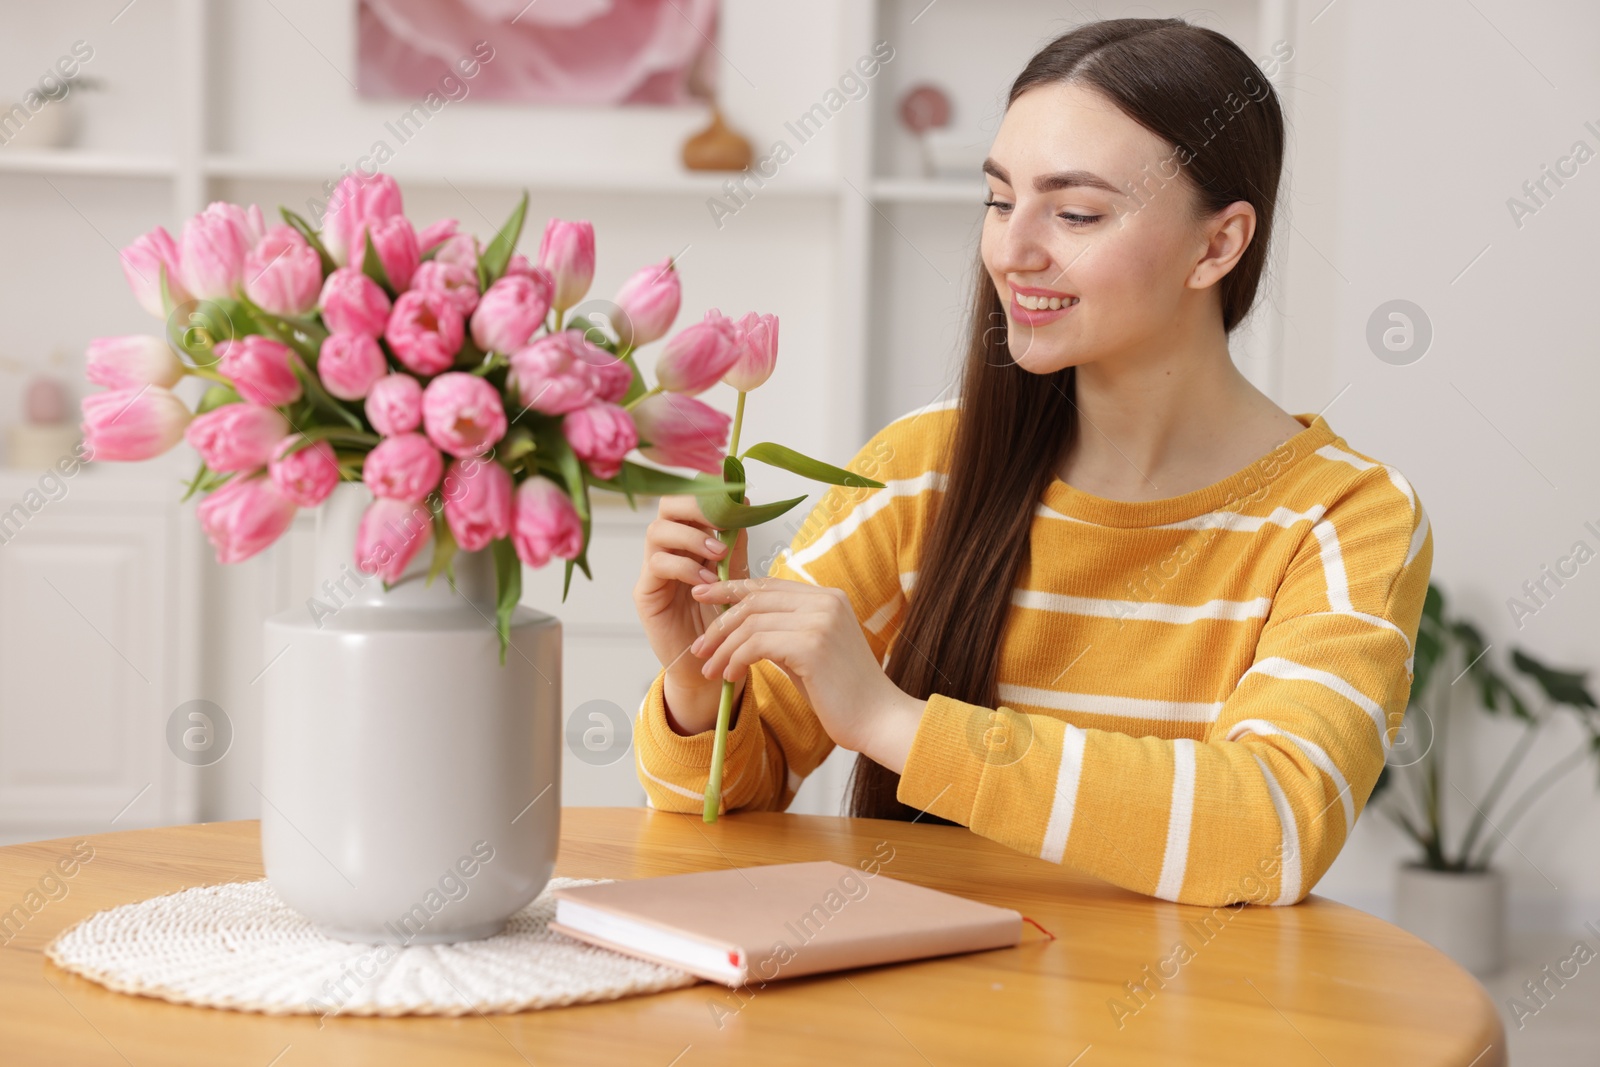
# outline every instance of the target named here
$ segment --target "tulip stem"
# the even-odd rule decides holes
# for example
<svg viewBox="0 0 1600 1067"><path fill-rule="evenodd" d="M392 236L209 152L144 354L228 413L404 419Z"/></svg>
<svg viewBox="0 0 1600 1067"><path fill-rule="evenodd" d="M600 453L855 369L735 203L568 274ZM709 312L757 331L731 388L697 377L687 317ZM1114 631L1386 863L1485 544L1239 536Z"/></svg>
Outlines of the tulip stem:
<svg viewBox="0 0 1600 1067"><path fill-rule="evenodd" d="M658 384L632 400L622 405L625 410L631 410L645 400L664 391L664 388Z"/></svg>
<svg viewBox="0 0 1600 1067"><path fill-rule="evenodd" d="M732 427L729 451L729 455L737 457L743 415L747 393L741 390L738 394L736 405L736 411Z"/></svg>
<svg viewBox="0 0 1600 1067"><path fill-rule="evenodd" d="M734 682L725 679L722 684L710 772L704 801L703 822L716 822L720 805L724 762L734 689ZM731 550L738 537L739 529L717 530L716 537L731 549L717 564L719 579L725 581L729 578L732 554ZM741 390L738 394L728 456L736 456L747 392ZM718 612L727 611L727 605L718 605Z"/></svg>

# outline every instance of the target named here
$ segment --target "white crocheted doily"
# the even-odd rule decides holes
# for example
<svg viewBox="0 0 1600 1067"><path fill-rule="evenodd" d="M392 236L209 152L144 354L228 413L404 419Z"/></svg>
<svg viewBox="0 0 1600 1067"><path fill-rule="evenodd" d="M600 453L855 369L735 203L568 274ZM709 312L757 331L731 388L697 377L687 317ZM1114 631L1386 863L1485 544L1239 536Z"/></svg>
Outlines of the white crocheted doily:
<svg viewBox="0 0 1600 1067"><path fill-rule="evenodd" d="M275 1014L356 1015L452 1015L515 1011L598 1001L689 986L699 980L688 973L583 944L546 928L555 908L553 889L591 884L597 880L552 878L543 893L513 917L501 934L475 941L395 947L353 944L328 938L280 900L266 880L198 887L96 913L62 933L44 951L54 964L116 990L188 1004Z"/></svg>

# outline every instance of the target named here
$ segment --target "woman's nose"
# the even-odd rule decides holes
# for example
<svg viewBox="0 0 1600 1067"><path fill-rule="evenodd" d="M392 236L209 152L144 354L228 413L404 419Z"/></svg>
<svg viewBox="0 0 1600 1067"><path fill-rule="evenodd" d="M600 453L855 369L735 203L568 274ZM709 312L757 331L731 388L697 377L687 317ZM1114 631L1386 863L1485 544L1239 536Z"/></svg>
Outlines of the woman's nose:
<svg viewBox="0 0 1600 1067"><path fill-rule="evenodd" d="M991 268L1001 273L1034 274L1048 270L1052 261L1052 253L1046 242L1046 232L1036 211L1022 210L1020 204L1003 223L996 243L993 247L993 260Z"/></svg>

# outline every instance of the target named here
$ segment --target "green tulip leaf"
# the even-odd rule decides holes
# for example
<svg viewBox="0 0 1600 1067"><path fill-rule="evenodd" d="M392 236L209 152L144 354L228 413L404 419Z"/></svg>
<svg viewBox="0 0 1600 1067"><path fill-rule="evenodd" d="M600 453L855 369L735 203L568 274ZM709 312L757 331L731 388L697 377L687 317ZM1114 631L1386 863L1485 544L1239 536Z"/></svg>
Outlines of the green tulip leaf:
<svg viewBox="0 0 1600 1067"><path fill-rule="evenodd" d="M337 269L337 264L322 242L318 231L311 227L305 219L286 207L280 207L280 213L286 222L297 231L318 254L321 260L324 277Z"/></svg>
<svg viewBox="0 0 1600 1067"><path fill-rule="evenodd" d="M396 297L397 293L395 288L388 278L386 270L376 250L375 244L369 237L364 242L363 272L383 289L386 295L392 300Z"/></svg>
<svg viewBox="0 0 1600 1067"><path fill-rule="evenodd" d="M509 264L521 234L529 202L528 193L524 191L520 200L505 224L501 227L480 256L478 265L480 286L484 292L503 276Z"/></svg>
<svg viewBox="0 0 1600 1067"><path fill-rule="evenodd" d="M743 458L752 459L779 468L812 480L840 486L882 488L884 483L814 459L785 446L770 442L762 442L752 446L742 453Z"/></svg>
<svg viewBox="0 0 1600 1067"><path fill-rule="evenodd" d="M708 522L720 529L744 529L765 523L783 514L806 499L806 495L761 505L750 505L734 502L720 492L704 493L699 496L700 506Z"/></svg>
<svg viewBox="0 0 1600 1067"><path fill-rule="evenodd" d="M434 541L433 552L425 584L431 586L432 582L442 573L448 573L451 587L454 588L453 562L458 546L442 510L434 515Z"/></svg>
<svg viewBox="0 0 1600 1067"><path fill-rule="evenodd" d="M496 570L497 590L496 630L500 644L500 664L504 666L506 653L510 641L510 625L512 616L520 600L522 576L521 563L509 538L501 538L490 544Z"/></svg>

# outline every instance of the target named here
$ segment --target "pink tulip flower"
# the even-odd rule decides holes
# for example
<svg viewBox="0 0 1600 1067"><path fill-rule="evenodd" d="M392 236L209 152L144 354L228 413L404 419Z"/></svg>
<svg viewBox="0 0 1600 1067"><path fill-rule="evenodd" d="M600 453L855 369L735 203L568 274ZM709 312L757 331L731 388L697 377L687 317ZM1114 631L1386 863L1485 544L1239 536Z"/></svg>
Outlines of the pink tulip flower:
<svg viewBox="0 0 1600 1067"><path fill-rule="evenodd" d="M239 339L221 342L213 350L219 358L218 371L231 381L238 393L253 404L275 407L293 403L303 395L303 386L290 364L291 353L289 348L277 340L259 335L247 335Z"/></svg>
<svg viewBox="0 0 1600 1067"><path fill-rule="evenodd" d="M448 239L456 234L459 224L457 219L443 219L432 224L418 233L418 244L420 253L425 253L444 243Z"/></svg>
<svg viewBox="0 0 1600 1067"><path fill-rule="evenodd" d="M86 377L91 382L113 389L153 385L169 389L185 376L187 369L165 340L150 336L127 336L99 338L90 342L86 355Z"/></svg>
<svg viewBox="0 0 1600 1067"><path fill-rule="evenodd" d="M402 292L411 287L414 275L420 263L420 252L418 238L410 222L400 214L372 221L366 224L365 239L370 241L376 249L387 279L395 292ZM364 257L365 241L363 241L355 254ZM363 267L364 259L352 263L352 267Z"/></svg>
<svg viewBox="0 0 1600 1067"><path fill-rule="evenodd" d="M419 291L439 293L451 302L463 317L470 316L478 305L480 297L476 270L459 264L431 260L420 264L413 278L413 287Z"/></svg>
<svg viewBox="0 0 1600 1067"><path fill-rule="evenodd" d="M219 564L238 563L250 558L271 545L288 529L297 511L296 505L281 493L269 477L237 475L222 486L206 495L196 509L204 533L214 547Z"/></svg>
<svg viewBox="0 0 1600 1067"><path fill-rule="evenodd" d="M318 376L329 393L338 399L352 401L364 399L374 384L388 373L388 364L377 340L365 334L332 333L321 345L317 369Z"/></svg>
<svg viewBox="0 0 1600 1067"><path fill-rule="evenodd" d="M193 415L177 396L165 388L149 385L114 390L88 396L82 402L82 434L91 456L85 457L98 461L139 461L149 459L167 452L182 439Z"/></svg>
<svg viewBox="0 0 1600 1067"><path fill-rule="evenodd" d="M414 503L422 502L438 485L443 472L443 461L437 449L420 433L406 433L385 438L367 454L363 468L363 481L376 497Z"/></svg>
<svg viewBox="0 0 1600 1067"><path fill-rule="evenodd" d="M427 436L438 448L453 456L482 456L506 434L508 424L498 390L483 378L468 373L452 372L436 377L426 388L423 395L423 420Z"/></svg>
<svg viewBox="0 0 1600 1067"><path fill-rule="evenodd" d="M659 386L669 392L696 395L717 383L740 356L737 327L716 309L710 309L702 321L684 329L668 341L655 367L655 376Z"/></svg>
<svg viewBox="0 0 1600 1067"><path fill-rule="evenodd" d="M269 229L260 242L245 257L243 263L243 281L245 293L256 304L275 315L300 316L314 308L323 284L321 257L295 229L287 225L278 225Z"/></svg>
<svg viewBox="0 0 1600 1067"><path fill-rule="evenodd" d="M447 238L438 245L438 249L433 258L433 262L450 263L469 268L476 272L479 255L479 251L476 240L469 234L457 233Z"/></svg>
<svg viewBox="0 0 1600 1067"><path fill-rule="evenodd" d="M722 380L737 390L747 393L762 385L771 375L775 367L778 345L778 320L775 315L750 312L737 322L737 356L732 366L723 376Z"/></svg>
<svg viewBox="0 0 1600 1067"><path fill-rule="evenodd" d="M641 440L650 443L640 448L643 455L665 466L687 467L711 473L721 473L731 421L730 416L691 397L673 393L661 393L642 401L631 411Z"/></svg>
<svg viewBox="0 0 1600 1067"><path fill-rule="evenodd" d="M594 228L590 222L552 219L547 224L538 252L538 265L550 274L554 283L553 307L562 313L579 303L587 293L593 278L596 257Z"/></svg>
<svg viewBox="0 0 1600 1067"><path fill-rule="evenodd" d="M596 402L568 414L563 418L562 427L564 435L578 457L588 465L597 479L610 479L620 472L624 458L638 443L638 433L628 412L616 404Z"/></svg>
<svg viewBox="0 0 1600 1067"><path fill-rule="evenodd" d="M516 491L513 511L511 536L517 556L523 563L536 568L544 567L553 556L571 560L576 559L582 550L583 533L581 520L570 498L554 481L541 475L534 475L523 481Z"/></svg>
<svg viewBox="0 0 1600 1067"><path fill-rule="evenodd" d="M445 517L455 541L463 551L477 551L511 533L513 482L509 471L493 460L470 457L452 461L444 478L443 489Z"/></svg>
<svg viewBox="0 0 1600 1067"><path fill-rule="evenodd" d="M397 359L416 374L427 376L439 374L452 366L464 339L463 317L451 301L440 293L412 290L398 296L384 336Z"/></svg>
<svg viewBox="0 0 1600 1067"><path fill-rule="evenodd" d="M160 318L167 317L161 294L161 276L164 268L169 293L175 306L184 304L192 298L184 283L179 247L171 235L159 226L140 237L121 250L120 259L126 279L140 305L150 314Z"/></svg>
<svg viewBox="0 0 1600 1067"><path fill-rule="evenodd" d="M211 470L222 472L252 471L267 465L290 430L288 420L274 408L245 403L230 403L194 418L187 428L185 438Z"/></svg>
<svg viewBox="0 0 1600 1067"><path fill-rule="evenodd" d="M384 376L373 384L366 397L365 412L369 421L382 436L393 436L409 433L421 427L423 389L417 379L408 374L394 373Z"/></svg>
<svg viewBox="0 0 1600 1067"><path fill-rule="evenodd" d="M341 268L330 273L323 286L320 297L323 320L330 331L340 333L363 333L375 338L383 335L390 317L391 303L381 287L358 269Z"/></svg>
<svg viewBox="0 0 1600 1067"><path fill-rule="evenodd" d="M342 179L329 199L321 236L323 244L335 262L359 269L362 262L351 255L361 251L360 242L364 228L383 219L404 215L400 189L392 177L384 174L369 176L351 174Z"/></svg>
<svg viewBox="0 0 1600 1067"><path fill-rule="evenodd" d="M616 326L622 345L635 349L665 335L679 312L682 286L670 256L662 262L640 269L625 281L614 300L618 310Z"/></svg>
<svg viewBox="0 0 1600 1067"><path fill-rule="evenodd" d="M379 576L386 584L397 582L412 561L432 537L432 512L425 505L380 497L367 507L358 528L356 546L357 567L365 574Z"/></svg>
<svg viewBox="0 0 1600 1067"><path fill-rule="evenodd" d="M183 227L180 242L184 286L193 297L214 299L234 296L243 278L245 258L264 235L265 226L258 206L252 205L248 211L235 204L218 201L187 221Z"/></svg>
<svg viewBox="0 0 1600 1067"><path fill-rule="evenodd" d="M301 439L297 435L284 438L276 448L268 469L270 478L281 494L299 507L311 508L319 505L331 494L341 477L334 448L326 441L318 441L285 456L286 451Z"/></svg>
<svg viewBox="0 0 1600 1067"><path fill-rule="evenodd" d="M588 405L596 399L598 385L596 377L589 370L589 351L608 359L614 358L585 340L579 330L565 330L539 338L513 353L509 361L508 387L513 390L524 407L549 415L560 415Z"/></svg>
<svg viewBox="0 0 1600 1067"><path fill-rule="evenodd" d="M544 321L550 306L553 284L547 272L535 267L532 274L509 274L496 281L480 299L471 320L471 332L474 341L482 350L509 353L523 346Z"/></svg>
<svg viewBox="0 0 1600 1067"><path fill-rule="evenodd" d="M593 359L585 358L585 366L595 383L597 400L620 403L632 385L635 377L633 367L625 361L611 355L603 350L597 349L597 354Z"/></svg>

